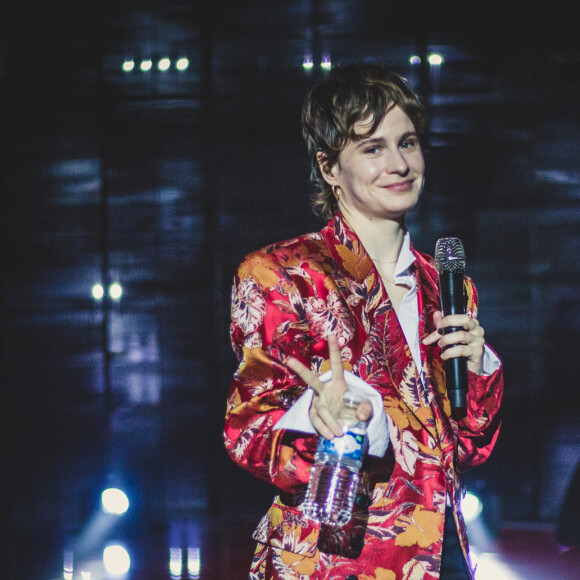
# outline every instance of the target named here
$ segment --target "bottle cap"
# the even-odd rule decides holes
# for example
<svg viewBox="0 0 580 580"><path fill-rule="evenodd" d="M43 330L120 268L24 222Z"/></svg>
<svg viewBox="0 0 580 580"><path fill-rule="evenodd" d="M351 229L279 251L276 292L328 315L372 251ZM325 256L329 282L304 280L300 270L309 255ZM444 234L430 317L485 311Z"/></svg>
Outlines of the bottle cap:
<svg viewBox="0 0 580 580"><path fill-rule="evenodd" d="M353 406L357 406L364 398L362 394L350 391L346 391L343 395L343 401L346 405Z"/></svg>

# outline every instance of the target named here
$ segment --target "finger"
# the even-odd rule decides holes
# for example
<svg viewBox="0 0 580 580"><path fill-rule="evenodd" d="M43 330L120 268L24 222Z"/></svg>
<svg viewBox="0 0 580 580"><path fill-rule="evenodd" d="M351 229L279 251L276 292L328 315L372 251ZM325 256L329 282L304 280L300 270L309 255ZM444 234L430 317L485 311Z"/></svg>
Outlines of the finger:
<svg viewBox="0 0 580 580"><path fill-rule="evenodd" d="M476 351L480 350L483 354L483 350L485 342L483 336L470 333L463 331L460 331L445 335L438 341L438 345L442 350L447 350L454 345L459 345L461 344L470 346Z"/></svg>
<svg viewBox="0 0 580 580"><path fill-rule="evenodd" d="M336 436L334 430L327 426L324 422L318 415L316 412L312 411L310 418L312 425L317 433L321 436L327 439L331 439Z"/></svg>
<svg viewBox="0 0 580 580"><path fill-rule="evenodd" d="M441 336L438 330L435 330L430 334L422 340L423 344L428 345L434 344ZM437 328L439 322L442 318L442 312L437 310L433 314L433 322L436 328Z"/></svg>
<svg viewBox="0 0 580 580"><path fill-rule="evenodd" d="M313 402L311 409L311 421L314 427L325 437L329 439L343 434L341 423L336 418L334 414L319 396Z"/></svg>
<svg viewBox="0 0 580 580"><path fill-rule="evenodd" d="M286 365L304 381L309 386L319 395L322 391L324 384L321 382L316 374L297 359L291 357L286 360Z"/></svg>
<svg viewBox="0 0 580 580"><path fill-rule="evenodd" d="M459 330L457 331L442 335L437 345L443 348L456 344L468 344L474 341L475 337L468 332L463 330Z"/></svg>
<svg viewBox="0 0 580 580"><path fill-rule="evenodd" d="M479 344L483 345L485 341L483 328L478 326L471 330L456 330L457 327L451 327L453 331L442 334L438 342L438 346L444 348L450 345L462 343L465 344Z"/></svg>
<svg viewBox="0 0 580 580"><path fill-rule="evenodd" d="M438 322L443 318L442 312L438 310L435 310L433 314L433 321L435 326L437 326Z"/></svg>
<svg viewBox="0 0 580 580"><path fill-rule="evenodd" d="M344 379L344 369L342 361L341 351L337 336L331 334L328 337L329 359L331 371L332 371L332 380L340 380Z"/></svg>
<svg viewBox="0 0 580 580"><path fill-rule="evenodd" d="M483 344L476 345L474 344L466 345L468 344L457 344L448 347L443 351L441 356L443 360L447 360L461 357L466 358L469 362L478 364L482 360L483 354Z"/></svg>
<svg viewBox="0 0 580 580"><path fill-rule="evenodd" d="M422 340L423 344L428 345L434 344L436 342L440 339L442 335L437 331L436 330Z"/></svg>
<svg viewBox="0 0 580 580"><path fill-rule="evenodd" d="M335 431L327 426L321 421L318 423L312 420L312 424L318 434L328 440L335 438L333 437L338 437L342 435L342 432L337 434Z"/></svg>
<svg viewBox="0 0 580 580"><path fill-rule="evenodd" d="M471 331L475 330L476 328L480 328L477 319L469 316L465 314L457 314L453 315L449 315L442 318L436 323L436 327L440 330L444 328L452 327L461 328Z"/></svg>
<svg viewBox="0 0 580 580"><path fill-rule="evenodd" d="M357 419L364 422L368 421L372 417L373 411L372 404L368 399L364 399L357 407Z"/></svg>

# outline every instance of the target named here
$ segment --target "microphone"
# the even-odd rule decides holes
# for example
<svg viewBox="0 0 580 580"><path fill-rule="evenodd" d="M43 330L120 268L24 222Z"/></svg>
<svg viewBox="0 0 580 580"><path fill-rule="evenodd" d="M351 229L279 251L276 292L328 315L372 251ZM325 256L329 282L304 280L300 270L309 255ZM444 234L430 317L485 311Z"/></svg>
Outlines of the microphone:
<svg viewBox="0 0 580 580"><path fill-rule="evenodd" d="M440 305L443 316L458 314L464 314L466 310L466 303L464 291L465 254L462 242L459 238L441 238L436 242L435 255L435 263L439 276ZM447 394L450 401L453 419L460 420L466 416L466 398L468 387L467 360L464 356L444 361ZM444 334L451 333L461 329L457 327L450 327L444 330Z"/></svg>

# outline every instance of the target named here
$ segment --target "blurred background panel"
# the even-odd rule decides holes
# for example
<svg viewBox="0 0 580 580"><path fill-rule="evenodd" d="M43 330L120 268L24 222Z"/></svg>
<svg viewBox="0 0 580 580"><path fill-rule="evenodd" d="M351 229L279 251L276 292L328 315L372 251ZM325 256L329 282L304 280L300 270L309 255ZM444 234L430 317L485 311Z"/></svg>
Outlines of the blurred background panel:
<svg viewBox="0 0 580 580"><path fill-rule="evenodd" d="M322 227L309 210L309 161L301 135L300 109L307 90L337 64L358 61L378 62L406 77L428 106L427 181L424 197L408 222L416 247L431 254L439 236L460 236L467 252L467 273L478 283L481 318L488 340L505 360L504 428L490 463L466 475L466 486L483 500L482 516L470 524L474 547L480 558L478 578L500 580L579 577L574 534L558 535L571 505L573 475L580 461L580 429L576 358L580 345L580 169L580 45L571 8L564 1L537 7L516 3L341 1L123 0L82 3L4 2L0 24L0 91L2 106L2 292L3 380L2 421L4 481L2 578L7 580L98 579L124 572L127 578L245 578L253 550L251 534L276 490L250 477L226 457L221 435L227 392L236 364L228 337L230 285L238 263L252 249ZM111 486L124 491L130 504L125 513L104 512L100 493ZM106 552L108 545L121 546L126 552Z"/></svg>

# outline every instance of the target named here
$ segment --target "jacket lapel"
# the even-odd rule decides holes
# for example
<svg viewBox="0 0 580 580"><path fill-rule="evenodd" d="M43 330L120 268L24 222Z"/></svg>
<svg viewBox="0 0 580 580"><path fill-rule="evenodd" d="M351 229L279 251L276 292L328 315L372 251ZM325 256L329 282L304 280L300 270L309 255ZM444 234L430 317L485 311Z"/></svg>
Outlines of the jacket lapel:
<svg viewBox="0 0 580 580"><path fill-rule="evenodd" d="M359 239L338 213L321 232L335 266L331 274L345 301L358 323L361 334L359 343L381 351L380 355L382 370L389 377L384 381L383 396L394 388L408 409L432 436L438 431L435 419L443 414L439 406L442 372L434 361L439 360L439 347L426 347L420 342L420 353L422 362L424 387L411 354L398 319L388 299L388 295L370 258ZM419 336L421 340L434 330L433 312L440 309L437 274L431 258L411 248L416 258L414 267L417 286L419 317ZM361 378L366 379L365 373L361 367ZM376 336L378 330L383 334Z"/></svg>
<svg viewBox="0 0 580 580"><path fill-rule="evenodd" d="M380 291L380 286L373 276L369 276L372 266L372 261L364 249L354 232L350 231L338 214L321 232L329 252L333 259L335 266L331 274L345 302L357 321L362 333L361 342L365 341L368 337L370 327L367 314L368 306L376 301Z"/></svg>
<svg viewBox="0 0 580 580"><path fill-rule="evenodd" d="M358 322L363 335L360 344L366 343L364 351L375 350L376 354L375 358L380 361L381 369L373 368L372 372L388 373L388 380L384 381L387 392L393 388L399 391L401 397L411 409L418 407L417 397L412 394L413 389L405 389L404 385L419 381L418 373L397 317L388 298L388 294L372 261L354 231L351 230L338 213L335 217L322 231L324 239L336 265L332 275L346 303ZM389 356L385 357L387 351Z"/></svg>

